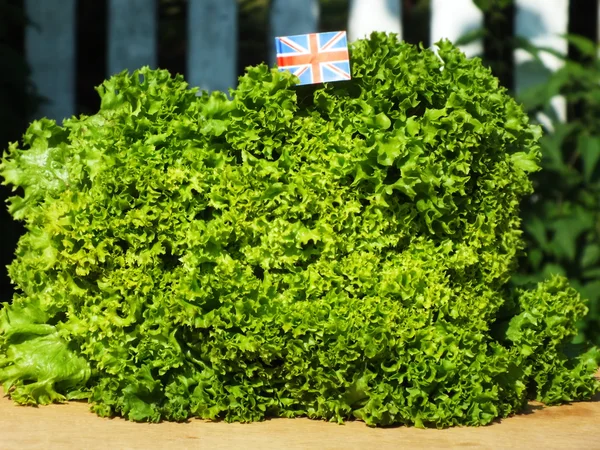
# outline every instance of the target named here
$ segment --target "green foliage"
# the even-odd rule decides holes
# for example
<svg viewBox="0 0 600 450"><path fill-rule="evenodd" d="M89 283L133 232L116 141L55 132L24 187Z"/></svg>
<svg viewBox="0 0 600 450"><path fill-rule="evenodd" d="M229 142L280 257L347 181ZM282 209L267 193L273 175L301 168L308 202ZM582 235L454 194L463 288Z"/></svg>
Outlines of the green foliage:
<svg viewBox="0 0 600 450"><path fill-rule="evenodd" d="M527 199L523 208L528 254L522 265L524 273L519 282L537 281L554 273L567 275L573 284L589 302L590 313L585 321L581 322L577 342L591 341L600 345L600 123L600 62L597 57L597 49L594 43L580 36L564 36L586 59L582 62L564 58L564 67L550 75L548 81L524 92L520 99L533 118L537 113L551 110L551 99L557 95L563 95L568 104L570 120L566 124L555 119L540 141L543 155L542 163L544 170L533 177L536 195ZM547 50L530 47L531 52L538 58L539 53Z"/></svg>
<svg viewBox="0 0 600 450"><path fill-rule="evenodd" d="M447 42L439 42L439 55L398 41L396 36L376 33L351 45L353 81L298 89L292 76L261 65L248 69L229 99L222 93L196 95L179 77L147 69L112 77L99 88L102 109L94 116L69 119L61 128L49 120L34 122L25 136L23 150L13 143L0 168L7 184L24 191L10 200L10 212L28 227L9 271L19 290L12 305L2 309L0 378L16 401L41 404L66 398L87 398L101 416L121 415L135 421L183 420L191 416L249 422L271 416L322 418L335 421L358 418L370 425L412 424L422 426L481 425L520 411L529 397L552 403L590 398L599 387L593 376L599 357L596 349L572 358L566 346L587 309L577 292L556 276L528 291L506 289L522 244L518 203L532 189L528 174L537 169L539 131L478 60L470 61Z"/></svg>
<svg viewBox="0 0 600 450"><path fill-rule="evenodd" d="M553 274L567 275L571 282L588 301L590 312L579 324L579 332L574 342L584 347L590 343L600 346L600 183L599 179L600 137L597 118L600 114L600 88L598 84L600 73L596 44L582 36L568 35L563 36L582 58L569 58L553 49L539 47L518 36L509 37L503 36L504 30L513 18L508 7L514 4L514 0L474 0L475 4L490 18L485 27L467 34L457 41L457 46L485 37L492 47L482 57L485 65L490 67L495 76L506 81L511 79L513 68L501 55L510 55L510 60L515 49L522 49L534 56L529 68L547 76L547 80L520 93L517 98L533 121L537 122L540 113L544 113L546 128L541 143L543 157L541 163L543 170L533 175L535 194L524 199L523 212L526 248L526 255L519 260L520 273L512 279L518 285L537 282ZM568 124L559 120L551 104L552 99L559 94L566 99L568 107ZM566 65L556 73L546 69L539 56L545 51L564 61Z"/></svg>
<svg viewBox="0 0 600 450"><path fill-rule="evenodd" d="M473 3L482 11L487 13L488 12L500 9L505 8L513 4L514 0L473 0Z"/></svg>

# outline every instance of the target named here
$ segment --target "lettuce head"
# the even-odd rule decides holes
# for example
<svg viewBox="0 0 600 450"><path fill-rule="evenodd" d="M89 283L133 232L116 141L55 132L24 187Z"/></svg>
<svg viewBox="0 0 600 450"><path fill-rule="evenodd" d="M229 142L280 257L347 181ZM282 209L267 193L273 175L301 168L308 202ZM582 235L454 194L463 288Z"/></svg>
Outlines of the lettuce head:
<svg viewBox="0 0 600 450"><path fill-rule="evenodd" d="M533 190L528 174L538 169L540 131L477 58L470 60L448 42L439 42L437 53L400 42L395 35L376 33L351 45L352 81L298 88L294 76L263 65L249 68L229 94L199 92L165 71L146 68L114 76L97 89L102 100L98 114L67 119L61 126L46 118L32 123L20 144L11 144L0 166L0 175L15 192L7 207L26 227L9 270L17 294L0 312L0 380L14 401L30 405L84 398L100 416L122 416L137 421L184 420L194 417L248 422L275 416L341 421L356 418L370 425L406 424L424 426L482 425L520 411L530 398L550 404L590 398L600 387L594 376L600 358L597 348L573 354L568 345L587 310L584 302L564 278L555 277L523 291L508 287L518 254L523 251L519 201Z"/></svg>

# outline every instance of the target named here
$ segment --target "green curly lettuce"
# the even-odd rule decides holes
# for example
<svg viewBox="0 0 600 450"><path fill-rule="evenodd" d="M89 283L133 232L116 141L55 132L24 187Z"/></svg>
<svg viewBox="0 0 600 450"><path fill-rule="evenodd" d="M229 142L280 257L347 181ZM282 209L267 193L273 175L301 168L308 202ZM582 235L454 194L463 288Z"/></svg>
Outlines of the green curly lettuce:
<svg viewBox="0 0 600 450"><path fill-rule="evenodd" d="M600 358L596 348L573 357L565 347L576 332L575 324L587 311L584 303L564 278L553 278L533 289L512 292L506 287L522 248L519 200L532 191L529 174L538 169L540 132L478 59L469 60L447 41L438 42L438 54L397 41L397 36L376 33L351 45L352 81L299 88L293 75L263 66L250 67L230 94L197 92L177 76L147 68L113 77L97 89L103 101L97 115L68 119L61 128L48 119L33 123L25 137L23 150L13 143L0 168L6 183L20 190L10 201L9 210L27 226L9 271L18 291L11 305L3 306L0 336L0 378L14 401L31 404L85 397L100 416L120 415L136 421L185 420L191 417L247 422L271 416L342 420L357 418L371 425L413 424L419 426L482 425L520 411L532 397L550 403L589 399L600 387L594 376Z"/></svg>

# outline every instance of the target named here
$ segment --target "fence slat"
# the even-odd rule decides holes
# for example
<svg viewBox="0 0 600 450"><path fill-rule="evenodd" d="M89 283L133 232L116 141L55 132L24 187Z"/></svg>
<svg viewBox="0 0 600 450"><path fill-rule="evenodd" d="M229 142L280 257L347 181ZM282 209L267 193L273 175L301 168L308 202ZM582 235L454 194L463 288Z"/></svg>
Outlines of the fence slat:
<svg viewBox="0 0 600 450"><path fill-rule="evenodd" d="M472 0L454 0L450 2L447 0L431 0L431 22L430 31L431 45L443 38L449 39L453 44L462 36L483 27L483 14L475 5ZM468 57L479 56L483 53L483 42L479 39L470 44L459 47Z"/></svg>
<svg viewBox="0 0 600 450"><path fill-rule="evenodd" d="M237 0L189 0L188 7L188 23L187 72L186 79L190 84L204 90L211 91L217 90L225 92L236 86L237 72Z"/></svg>
<svg viewBox="0 0 600 450"><path fill-rule="evenodd" d="M270 14L270 30L271 36L270 43L271 47L270 58L270 64L273 65L276 60L276 53L275 49L274 38L278 36L287 36L317 32L319 19L319 0L272 0Z"/></svg>
<svg viewBox="0 0 600 450"><path fill-rule="evenodd" d="M402 17L401 2L397 0L350 0L348 26L348 38L351 41L368 36L374 31L397 33L400 39L402 36Z"/></svg>
<svg viewBox="0 0 600 450"><path fill-rule="evenodd" d="M533 45L551 48L563 54L568 52L568 44L560 35L568 32L569 0L516 0L516 16L515 29L516 35L528 39ZM517 94L530 87L544 82L551 72L560 68L562 64L559 58L544 52L540 54L543 64L537 62L525 51L518 48L515 52L515 89ZM566 121L566 103L564 98L556 96L552 101L552 110L547 113L554 118L562 121ZM538 118L551 129L547 116L542 115Z"/></svg>
<svg viewBox="0 0 600 450"><path fill-rule="evenodd" d="M157 13L156 0L110 0L108 6L109 10L108 19L108 61L107 68L109 76L127 69L131 72L146 65L155 68L157 64L157 37Z"/></svg>
<svg viewBox="0 0 600 450"><path fill-rule="evenodd" d="M54 119L60 123L64 118L68 118L75 114L75 0L25 0L26 15L35 25L26 28L25 45L27 59L32 72L32 81L36 86L40 95L46 97L48 103L41 105L36 116Z"/></svg>

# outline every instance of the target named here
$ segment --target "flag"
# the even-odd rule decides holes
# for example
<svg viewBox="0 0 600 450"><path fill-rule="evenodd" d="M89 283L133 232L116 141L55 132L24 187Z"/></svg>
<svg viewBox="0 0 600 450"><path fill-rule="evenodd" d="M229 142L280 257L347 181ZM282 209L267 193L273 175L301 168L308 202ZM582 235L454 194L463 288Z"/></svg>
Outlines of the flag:
<svg viewBox="0 0 600 450"><path fill-rule="evenodd" d="M280 71L289 70L300 79L300 85L346 80L351 79L349 58L346 31L334 32L315 33L283 37L276 37L277 64Z"/></svg>

